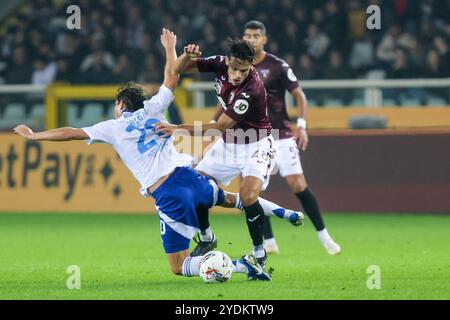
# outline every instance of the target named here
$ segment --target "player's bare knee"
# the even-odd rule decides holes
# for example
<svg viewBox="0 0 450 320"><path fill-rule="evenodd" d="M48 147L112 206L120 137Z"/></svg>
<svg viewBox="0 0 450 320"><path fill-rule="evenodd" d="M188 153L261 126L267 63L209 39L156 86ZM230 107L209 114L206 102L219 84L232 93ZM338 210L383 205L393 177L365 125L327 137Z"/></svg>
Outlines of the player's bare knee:
<svg viewBox="0 0 450 320"><path fill-rule="evenodd" d="M243 205L244 206L246 207L250 206L256 202L259 194L259 191L251 189L252 188L241 188L240 193L240 199Z"/></svg>
<svg viewBox="0 0 450 320"><path fill-rule="evenodd" d="M240 199L243 205L243 206L247 207L252 205L256 202L261 191L262 184L261 180L255 177L250 176L246 176L243 180L242 184L241 184L239 193Z"/></svg>
<svg viewBox="0 0 450 320"><path fill-rule="evenodd" d="M304 175L302 173L301 175L297 175L287 176L286 179L287 183L289 187L293 193L299 193L304 191L307 187L307 183Z"/></svg>

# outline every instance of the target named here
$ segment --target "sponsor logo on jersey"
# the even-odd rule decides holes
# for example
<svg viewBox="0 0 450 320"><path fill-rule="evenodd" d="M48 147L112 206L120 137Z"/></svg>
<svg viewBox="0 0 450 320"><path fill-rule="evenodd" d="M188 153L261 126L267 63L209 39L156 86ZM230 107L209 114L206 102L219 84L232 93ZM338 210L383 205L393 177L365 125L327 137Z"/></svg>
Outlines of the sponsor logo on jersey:
<svg viewBox="0 0 450 320"><path fill-rule="evenodd" d="M238 99L234 104L233 108L234 112L240 115L245 114L247 111L249 107L249 102L243 99Z"/></svg>

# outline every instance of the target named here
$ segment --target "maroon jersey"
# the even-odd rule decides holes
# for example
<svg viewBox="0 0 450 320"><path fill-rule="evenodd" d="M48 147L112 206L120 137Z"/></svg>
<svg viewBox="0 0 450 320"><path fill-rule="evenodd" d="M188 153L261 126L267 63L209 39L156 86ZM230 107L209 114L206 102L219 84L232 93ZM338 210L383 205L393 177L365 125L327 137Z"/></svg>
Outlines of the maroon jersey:
<svg viewBox="0 0 450 320"><path fill-rule="evenodd" d="M286 107L285 98L286 89L290 92L298 87L299 87L298 81L290 66L283 60L267 52L262 62L254 65L263 81L267 91L268 109L271 123L274 129L279 129L279 138L282 139L293 137L290 123Z"/></svg>
<svg viewBox="0 0 450 320"><path fill-rule="evenodd" d="M224 56L214 56L206 58L201 58L197 59L197 65L200 72L215 72L215 88L217 97L224 110L225 114L237 122L235 126L230 129L234 132L239 129L247 133L251 130L256 134L256 141L270 135L272 127L269 121L267 110L267 99L265 87L255 68L251 67L249 74L245 80L238 86L233 86L228 80L228 74ZM246 136L245 141L236 137L227 137L225 132L222 137L225 142L234 143L243 143L256 142L249 139L250 135ZM236 131L236 135L240 134Z"/></svg>

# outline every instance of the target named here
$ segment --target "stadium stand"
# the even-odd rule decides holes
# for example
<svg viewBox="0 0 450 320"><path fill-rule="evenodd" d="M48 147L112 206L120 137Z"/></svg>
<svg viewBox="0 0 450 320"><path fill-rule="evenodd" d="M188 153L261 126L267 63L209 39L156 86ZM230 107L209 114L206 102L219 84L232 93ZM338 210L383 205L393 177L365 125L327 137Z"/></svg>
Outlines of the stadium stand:
<svg viewBox="0 0 450 320"><path fill-rule="evenodd" d="M197 42L207 55L224 53L228 37L240 37L244 23L250 19L257 19L266 23L269 39L267 50L286 59L300 79L411 78L447 78L450 74L450 1L388 0L322 0L306 1L284 0L220 0L216 1L136 0L69 1L59 0L32 0L18 3L14 9L0 21L0 84L48 84L58 82L77 84L100 84L123 83L131 80L156 83L161 82L163 61L159 40L160 28L170 26L178 35L179 52L186 43ZM395 105L450 104L448 89L408 90L392 89L385 97ZM353 94L337 93L329 90L316 97L311 93L311 106L328 104L334 106L359 104L361 99ZM369 30L360 21L365 20L367 5L378 4L382 9L382 30ZM82 20L81 30L66 29L67 5L76 4L81 8ZM42 115L42 111L28 111L22 116L29 121ZM12 111L10 104L2 114L19 118L19 111ZM42 105L42 99L33 104ZM2 101L3 106L13 102Z"/></svg>

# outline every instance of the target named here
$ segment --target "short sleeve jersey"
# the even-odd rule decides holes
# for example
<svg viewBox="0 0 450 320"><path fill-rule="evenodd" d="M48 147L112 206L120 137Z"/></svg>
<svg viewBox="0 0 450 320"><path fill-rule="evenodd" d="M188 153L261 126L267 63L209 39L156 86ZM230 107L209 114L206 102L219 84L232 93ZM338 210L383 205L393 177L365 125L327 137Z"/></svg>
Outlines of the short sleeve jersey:
<svg viewBox="0 0 450 320"><path fill-rule="evenodd" d="M149 196L147 188L169 173L179 166L190 166L192 163L192 158L185 154L178 153L173 144L173 138L163 137L155 131L155 124L159 122L167 122L163 114L174 98L171 90L162 85L159 92L150 99L144 102L144 108L138 110L134 112L125 112L117 119L104 121L83 129L90 138L89 144L95 141L105 142L112 145L119 155L122 160L141 185L141 193L145 196Z"/></svg>

